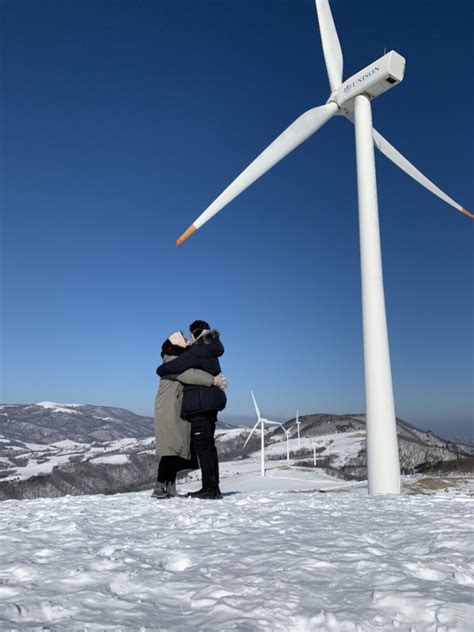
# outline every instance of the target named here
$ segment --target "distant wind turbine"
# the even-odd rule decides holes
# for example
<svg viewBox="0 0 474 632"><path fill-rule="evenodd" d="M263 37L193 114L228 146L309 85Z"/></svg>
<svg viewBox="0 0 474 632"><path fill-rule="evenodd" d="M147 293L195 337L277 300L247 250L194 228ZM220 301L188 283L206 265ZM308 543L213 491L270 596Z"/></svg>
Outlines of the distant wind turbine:
<svg viewBox="0 0 474 632"><path fill-rule="evenodd" d="M319 447L320 447L318 443L313 440L311 444L313 448L313 459L314 465L316 468L317 463L316 448Z"/></svg>
<svg viewBox="0 0 474 632"><path fill-rule="evenodd" d="M297 428L298 446L298 449L300 449L300 427L301 423L299 420L299 412L297 409L296 418L296 423L295 421Z"/></svg>
<svg viewBox="0 0 474 632"><path fill-rule="evenodd" d="M283 424L269 420L261 417L261 414L252 389L251 393L253 401L257 416L257 422L251 431L248 437L243 446L244 447L246 446L252 435L257 429L258 425L260 425L261 439L261 476L265 478L265 468L264 445L264 441L265 425L281 426L284 430Z"/></svg>
<svg viewBox="0 0 474 632"><path fill-rule="evenodd" d="M286 436L287 456L287 465L290 465L290 458L289 439L292 430L296 424L295 424L288 429L288 431L282 424L282 428Z"/></svg>
<svg viewBox="0 0 474 632"><path fill-rule="evenodd" d="M368 486L369 493L400 493L400 473L394 402L385 306L381 254L374 149L374 145L389 159L423 186L459 211L472 218L472 214L447 195L428 179L372 127L371 100L392 88L404 78L405 59L393 50L343 82L343 55L328 0L315 0L324 55L331 92L326 104L309 110L300 116L257 157L217 198L176 241L178 246L230 202L288 154L312 135L335 115L345 116L355 124L361 270L366 409Z"/></svg>

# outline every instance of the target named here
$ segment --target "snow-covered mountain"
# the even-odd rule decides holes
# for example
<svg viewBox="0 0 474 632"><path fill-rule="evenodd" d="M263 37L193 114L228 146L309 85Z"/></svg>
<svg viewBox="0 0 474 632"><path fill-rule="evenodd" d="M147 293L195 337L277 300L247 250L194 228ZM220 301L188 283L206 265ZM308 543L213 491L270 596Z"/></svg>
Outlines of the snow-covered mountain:
<svg viewBox="0 0 474 632"><path fill-rule="evenodd" d="M143 490L153 486L158 462L154 449L153 420L120 408L48 402L32 405L8 405L0 407L0 500L100 493L111 493ZM314 468L313 442L317 443L317 467L337 478L361 480L366 479L365 424L364 415L342 415L318 414L300 417L300 442L294 428L289 442L291 466ZM453 443L398 420L400 458L403 473L432 470L444 466L444 472L456 468L472 469L474 448ZM261 439L256 433L243 450L243 445L250 431L248 427L237 428L222 423L215 436L221 462L253 463L256 471ZM278 428L266 436L266 451L268 460L286 464L287 442L282 429ZM295 424L293 419L284 423L287 429Z"/></svg>
<svg viewBox="0 0 474 632"><path fill-rule="evenodd" d="M153 485L156 475L158 461L154 446L154 423L152 418L138 415L126 409L84 404L63 404L52 402L42 402L31 405L0 405L0 500L100 493L113 493L146 489ZM233 428L227 424L218 424L222 430Z"/></svg>
<svg viewBox="0 0 474 632"><path fill-rule="evenodd" d="M355 478L361 480L366 478L365 415L361 414L345 415L313 414L300 417L300 440L301 449L294 455L300 458L311 458L313 454L312 444L314 440L318 445L318 451L325 467L335 468L347 478ZM440 437L430 431L422 430L397 417L397 430L401 471L407 474L435 469L444 463L453 462L453 467L473 469L473 460L474 450L472 446L462 445ZM278 428L272 432L270 442L280 442L284 441L284 431ZM292 419L284 424L286 428L291 428L296 420ZM340 440L337 436L345 434L345 440ZM348 452L346 446L349 437L353 437L349 442Z"/></svg>
<svg viewBox="0 0 474 632"><path fill-rule="evenodd" d="M153 421L150 417L140 416L126 409L103 406L96 406L85 404L60 404L53 402L41 402L33 405L6 405L0 406L0 434L12 440L35 443L54 443L59 441L68 440L83 443L88 443L110 441L130 437L141 439L149 437L153 434Z"/></svg>

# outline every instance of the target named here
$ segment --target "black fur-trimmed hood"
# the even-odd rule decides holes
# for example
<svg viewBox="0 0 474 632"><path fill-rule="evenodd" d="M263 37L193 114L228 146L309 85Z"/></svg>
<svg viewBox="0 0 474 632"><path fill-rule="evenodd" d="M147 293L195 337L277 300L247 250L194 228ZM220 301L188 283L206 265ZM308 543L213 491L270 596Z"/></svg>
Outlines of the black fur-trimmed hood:
<svg viewBox="0 0 474 632"><path fill-rule="evenodd" d="M188 349L190 353L199 357L205 356L211 354L217 358L222 356L224 352L224 348L220 340L220 333L216 330L211 330L208 332L204 332Z"/></svg>

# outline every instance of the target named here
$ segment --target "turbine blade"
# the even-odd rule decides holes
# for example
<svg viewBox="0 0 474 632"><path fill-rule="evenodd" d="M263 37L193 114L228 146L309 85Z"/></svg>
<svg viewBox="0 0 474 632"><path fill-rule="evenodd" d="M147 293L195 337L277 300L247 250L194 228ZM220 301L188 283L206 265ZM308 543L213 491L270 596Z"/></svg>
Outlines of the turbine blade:
<svg viewBox="0 0 474 632"><path fill-rule="evenodd" d="M243 446L243 448L245 447L252 435L257 428L257 427L260 423L260 418L252 429Z"/></svg>
<svg viewBox="0 0 474 632"><path fill-rule="evenodd" d="M324 56L331 90L332 93L339 88L342 82L343 66L343 57L340 43L329 4L328 0L315 0Z"/></svg>
<svg viewBox="0 0 474 632"><path fill-rule="evenodd" d="M426 177L396 149L379 133L373 128L373 133L374 143L378 150L393 162L401 169L419 183L444 201L469 217L474 218L474 214L472 214L451 198Z"/></svg>
<svg viewBox="0 0 474 632"><path fill-rule="evenodd" d="M283 425L281 423L275 422L268 420L265 419L263 420L265 424L279 426L283 427Z"/></svg>
<svg viewBox="0 0 474 632"><path fill-rule="evenodd" d="M261 414L254 395L253 390L251 390L251 393L255 409L257 414L258 420L262 419L261 418Z"/></svg>
<svg viewBox="0 0 474 632"><path fill-rule="evenodd" d="M229 203L293 150L310 137L332 117L338 109L336 103L331 103L309 110L298 118L269 145L215 200L176 241L176 245L179 245Z"/></svg>

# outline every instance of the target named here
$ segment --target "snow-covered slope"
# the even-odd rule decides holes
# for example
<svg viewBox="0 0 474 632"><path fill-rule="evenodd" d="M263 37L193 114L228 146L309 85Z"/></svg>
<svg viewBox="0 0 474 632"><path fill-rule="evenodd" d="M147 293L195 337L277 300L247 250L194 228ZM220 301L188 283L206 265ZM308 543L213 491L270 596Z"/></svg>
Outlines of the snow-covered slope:
<svg viewBox="0 0 474 632"><path fill-rule="evenodd" d="M126 463L133 454L146 452L154 455L154 439L150 437L146 439L135 439L131 438L101 443L97 442L91 444L65 440L49 444L42 444L26 443L4 439L0 440L0 452L2 456L0 460L0 466L2 470L2 481L15 481L27 479L36 476L50 474L54 469L70 463L88 463L92 465L99 463Z"/></svg>
<svg viewBox="0 0 474 632"><path fill-rule="evenodd" d="M311 465L314 453L313 444L316 444L319 465L333 470L335 475L362 480L366 478L366 433L364 416L318 414L301 417L300 442L296 439L295 419L290 420L284 424L286 429L293 427L289 443L291 460L301 462ZM460 467L472 471L474 464L474 449L469 446L459 445L439 437L428 431L424 431L398 419L397 427L401 472L408 474L424 469L428 470L449 462L456 463L453 467ZM267 451L269 458L286 458L287 445L284 432L280 427L268 432L266 439L269 447ZM246 449L241 451L245 456L260 449L260 436L254 435L247 445ZM226 441L226 456L232 455L231 444ZM248 435L248 431L241 434L244 440ZM463 461L462 465L457 465L459 460ZM234 445L242 442L240 438Z"/></svg>
<svg viewBox="0 0 474 632"><path fill-rule="evenodd" d="M150 486L156 474L157 460L154 447L154 437L143 439L129 438L106 442L83 443L67 440L60 441L50 444L36 444L0 438L0 500L12 498L31 498L72 494L111 493L144 489Z"/></svg>
<svg viewBox="0 0 474 632"><path fill-rule="evenodd" d="M156 476L157 459L154 450L152 418L140 417L123 409L76 404L61 404L53 402L42 402L34 405L24 406L9 405L0 407L0 500L11 498L35 498L41 496L60 496L69 494L128 492L150 488ZM291 466L313 467L313 441L317 444L317 466L340 478L362 480L366 479L365 422L363 415L336 415L320 414L301 417L301 435L299 443L294 428L289 442ZM465 466L466 457L474 453L474 448L457 445L398 420L398 431L402 472L411 473L462 458ZM221 424L216 434L220 461L240 461L248 457L257 458L260 448L260 438L255 434L244 450L243 445L251 429L229 427ZM287 444L283 431L278 428L266 436L268 460L286 461ZM294 419L284 425L290 429Z"/></svg>
<svg viewBox="0 0 474 632"><path fill-rule="evenodd" d="M265 480L248 471L236 474L241 464L234 464L222 484L225 499L214 502L180 498L156 501L146 492L106 496L102 495L0 502L0 626L1 630L46 629L55 632L82 630L202 631L283 632L383 632L390 630L425 632L469 632L474 618L472 595L474 580L469 558L472 541L472 499L467 492L456 491L429 496L371 497L356 487L336 493L322 494L311 490L333 486L324 475L306 471L285 472L274 463Z"/></svg>

